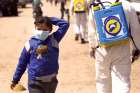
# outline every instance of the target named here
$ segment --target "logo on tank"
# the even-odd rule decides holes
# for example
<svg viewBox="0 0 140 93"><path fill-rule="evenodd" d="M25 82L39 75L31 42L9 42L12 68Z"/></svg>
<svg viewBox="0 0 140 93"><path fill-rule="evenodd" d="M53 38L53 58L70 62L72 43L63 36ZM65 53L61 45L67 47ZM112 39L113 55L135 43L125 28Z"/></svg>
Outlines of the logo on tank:
<svg viewBox="0 0 140 93"><path fill-rule="evenodd" d="M78 2L76 5L77 8L80 9L82 8L83 4L84 3Z"/></svg>
<svg viewBox="0 0 140 93"><path fill-rule="evenodd" d="M110 16L106 18L104 22L104 26L105 32L109 34L110 35L115 36L119 34L121 30L122 26L120 21L118 17L114 16Z"/></svg>

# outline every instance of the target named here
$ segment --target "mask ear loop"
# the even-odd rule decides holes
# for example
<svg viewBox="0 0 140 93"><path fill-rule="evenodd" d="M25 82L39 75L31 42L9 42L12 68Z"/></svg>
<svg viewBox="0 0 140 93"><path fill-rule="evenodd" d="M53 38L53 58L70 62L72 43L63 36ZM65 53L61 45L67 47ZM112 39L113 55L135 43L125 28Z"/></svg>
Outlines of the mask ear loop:
<svg viewBox="0 0 140 93"><path fill-rule="evenodd" d="M107 3L112 4L112 3L108 1L102 2L100 1L102 0L97 0L97 2L93 1L92 2L90 5L90 9L92 5L93 6L98 6L100 4L103 9L105 9L105 7L103 3ZM114 1L116 2L120 1L118 0Z"/></svg>
<svg viewBox="0 0 140 93"><path fill-rule="evenodd" d="M35 26L35 30L37 30L36 24Z"/></svg>
<svg viewBox="0 0 140 93"><path fill-rule="evenodd" d="M34 23L35 30L38 30L36 25L38 25Z"/></svg>
<svg viewBox="0 0 140 93"><path fill-rule="evenodd" d="M40 30L42 29L38 29L35 23L35 30Z"/></svg>
<svg viewBox="0 0 140 93"><path fill-rule="evenodd" d="M35 26L35 30L41 30L36 28L38 27L36 26Z"/></svg>

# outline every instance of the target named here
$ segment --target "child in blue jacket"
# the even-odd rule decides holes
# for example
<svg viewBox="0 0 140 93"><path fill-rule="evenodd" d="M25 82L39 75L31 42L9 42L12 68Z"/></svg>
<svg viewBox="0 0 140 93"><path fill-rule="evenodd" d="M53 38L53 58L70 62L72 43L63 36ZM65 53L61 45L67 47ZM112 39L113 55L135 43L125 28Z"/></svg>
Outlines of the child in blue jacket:
<svg viewBox="0 0 140 93"><path fill-rule="evenodd" d="M57 77L59 66L58 62L59 54L59 47L58 45L61 40L67 31L69 27L69 25L66 21L52 17L41 17L37 19L34 22L36 29L34 32L34 34L30 39L25 45L22 51L21 55L19 59L19 63L18 64L14 75L13 78L11 86L11 89L13 89L20 80L22 76L26 69L27 67L28 69L28 85L29 93L55 93L55 90L57 86L58 80L57 82ZM59 27L56 32L51 33L52 31L52 26L54 25L59 26Z"/></svg>

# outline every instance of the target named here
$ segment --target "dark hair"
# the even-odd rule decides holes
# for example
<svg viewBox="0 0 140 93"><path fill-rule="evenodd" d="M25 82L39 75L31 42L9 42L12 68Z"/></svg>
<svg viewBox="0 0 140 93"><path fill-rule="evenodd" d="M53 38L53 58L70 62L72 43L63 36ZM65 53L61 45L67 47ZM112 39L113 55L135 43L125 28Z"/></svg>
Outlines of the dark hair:
<svg viewBox="0 0 140 93"><path fill-rule="evenodd" d="M50 18L45 16L46 17L39 17L35 19L34 23L35 25L38 24L44 24L42 23L49 25L51 25L50 20Z"/></svg>

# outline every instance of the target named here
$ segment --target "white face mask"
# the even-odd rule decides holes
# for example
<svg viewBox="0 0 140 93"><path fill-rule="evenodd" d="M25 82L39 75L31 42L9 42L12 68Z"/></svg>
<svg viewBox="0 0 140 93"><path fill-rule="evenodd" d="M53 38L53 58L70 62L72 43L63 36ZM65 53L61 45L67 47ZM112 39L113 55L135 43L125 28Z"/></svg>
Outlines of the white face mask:
<svg viewBox="0 0 140 93"><path fill-rule="evenodd" d="M50 31L37 30L35 30L34 33L35 37L41 40L45 40L49 35Z"/></svg>

